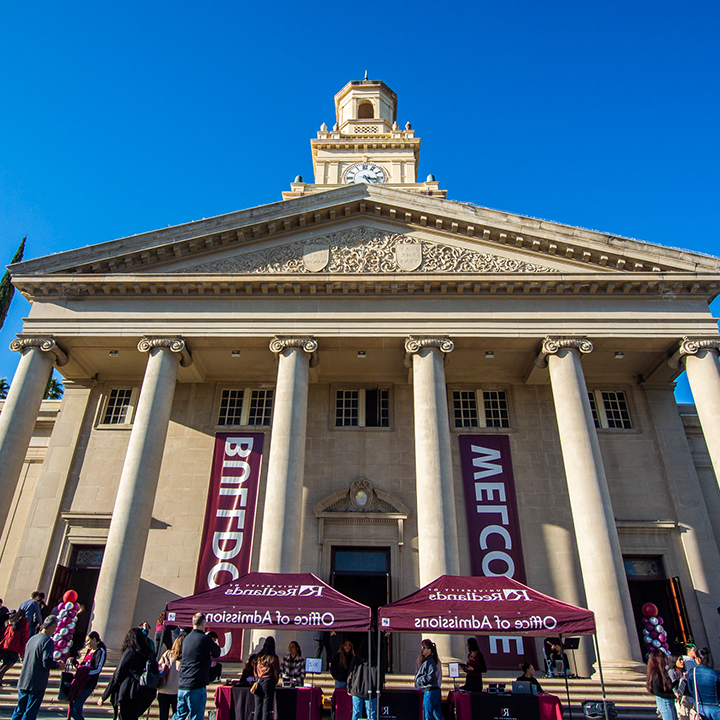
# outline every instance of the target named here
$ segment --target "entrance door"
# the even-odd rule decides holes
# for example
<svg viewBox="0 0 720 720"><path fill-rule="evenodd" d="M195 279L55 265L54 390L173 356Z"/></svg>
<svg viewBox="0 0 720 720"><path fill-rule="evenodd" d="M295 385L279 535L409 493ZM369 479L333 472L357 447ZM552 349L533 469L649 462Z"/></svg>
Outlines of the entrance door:
<svg viewBox="0 0 720 720"><path fill-rule="evenodd" d="M54 608L62 601L62 596L67 590L71 589L77 592L78 598L77 602L83 607L83 612L79 613L70 655L75 655L83 647L89 624L102 560L104 552L104 546L89 546L79 545L73 547L70 564L67 568L59 565L57 568L50 598L49 607Z"/></svg>
<svg viewBox="0 0 720 720"><path fill-rule="evenodd" d="M643 640L642 606L647 603L652 603L657 606L668 640L670 651L677 654L684 653L684 643L692 641L678 578L666 579L662 556L640 557L624 557L624 563L638 636L643 657L649 652Z"/></svg>
<svg viewBox="0 0 720 720"><path fill-rule="evenodd" d="M373 624L376 629L378 608L391 602L390 589L390 548L374 547L332 547L332 556L331 585L340 592L357 601L369 606L372 610ZM367 641L367 633L339 633L331 644L333 654L337 651L344 640L349 639L357 650ZM389 669L392 655L389 644L384 650Z"/></svg>

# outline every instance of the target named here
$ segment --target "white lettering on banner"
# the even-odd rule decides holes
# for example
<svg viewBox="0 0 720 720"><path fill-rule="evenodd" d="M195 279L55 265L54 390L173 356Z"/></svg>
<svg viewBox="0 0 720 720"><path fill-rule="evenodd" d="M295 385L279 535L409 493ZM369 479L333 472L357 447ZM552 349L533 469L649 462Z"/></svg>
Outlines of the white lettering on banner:
<svg viewBox="0 0 720 720"><path fill-rule="evenodd" d="M513 550L511 534L503 526L509 525L509 514L507 504L507 495L504 482L475 482L476 512L484 514L500 514L501 525L489 525L482 530L479 539L479 543L482 550L488 550L488 538L492 535L499 535L504 541L506 551ZM474 472L473 476L475 481L492 476L502 474L503 470L502 466L491 461L501 460L501 451L476 445L471 445L472 452L477 455L472 461L474 468L482 468ZM482 561L482 574L487 577L498 577L505 576L513 578L515 573L515 562L507 552L501 550L495 550L484 555ZM493 571L490 566L494 561L500 564L501 571L497 572ZM488 501L494 504L484 504Z"/></svg>
<svg viewBox="0 0 720 720"><path fill-rule="evenodd" d="M503 591L506 600L511 601L518 601L522 600L531 601L527 594L527 590L523 589L514 589L504 588Z"/></svg>
<svg viewBox="0 0 720 720"><path fill-rule="evenodd" d="M225 656L231 650L232 644L232 632L223 632L224 641L221 647L221 657Z"/></svg>
<svg viewBox="0 0 720 720"><path fill-rule="evenodd" d="M225 591L225 595L255 596L302 597L314 596L317 597L322 597L323 586L305 585L253 585L246 587L241 587L237 585L229 588Z"/></svg>
<svg viewBox="0 0 720 720"><path fill-rule="evenodd" d="M514 652L521 656L524 652L524 645L522 636L501 636L489 635L490 650L491 654L498 654L498 640L501 641L502 649L502 653L510 653ZM511 648L511 641L515 642L515 652Z"/></svg>
<svg viewBox="0 0 720 720"><path fill-rule="evenodd" d="M256 611L250 612L230 612L224 611L213 613L206 613L206 620L208 624L217 623L261 626L262 625L285 625L315 627L331 627L335 622L334 615L330 612L315 611L305 615L296 615L292 617L288 615L284 615L279 611L275 611L275 619L269 611ZM231 638L231 633L225 633Z"/></svg>
<svg viewBox="0 0 720 720"><path fill-rule="evenodd" d="M255 439L248 437L230 437L225 440L224 448L223 469L241 469L241 475L228 475L224 472L220 479L219 494L236 498L231 507L216 510L216 518L236 518L238 532L214 532L212 542L212 553L220 562L213 566L208 575L208 588L212 589L220 585L216 580L218 574L223 571L230 572L233 581L241 575L235 564L227 562L238 556L243 546L245 522L245 507L247 507L248 490L239 486L249 479L251 472L250 464L244 460L227 460L231 457L248 458L252 452ZM238 487L221 487L227 485Z"/></svg>

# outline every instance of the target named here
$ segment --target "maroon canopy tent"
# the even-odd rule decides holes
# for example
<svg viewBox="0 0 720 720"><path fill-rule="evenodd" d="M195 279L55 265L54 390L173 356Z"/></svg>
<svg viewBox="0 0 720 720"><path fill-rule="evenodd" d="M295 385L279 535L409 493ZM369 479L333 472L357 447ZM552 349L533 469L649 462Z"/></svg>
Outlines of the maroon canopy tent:
<svg viewBox="0 0 720 720"><path fill-rule="evenodd" d="M198 612L205 613L207 625L217 629L231 630L244 628L369 631L371 627L371 612L370 608L341 594L312 574L249 573L235 580L207 591L171 602L166 605L166 624L191 627L193 615Z"/></svg>
<svg viewBox="0 0 720 720"><path fill-rule="evenodd" d="M415 632L538 636L595 634L594 614L590 611L557 600L536 591L508 577L465 577L444 575L409 596L380 608L378 612L380 629L390 632Z"/></svg>

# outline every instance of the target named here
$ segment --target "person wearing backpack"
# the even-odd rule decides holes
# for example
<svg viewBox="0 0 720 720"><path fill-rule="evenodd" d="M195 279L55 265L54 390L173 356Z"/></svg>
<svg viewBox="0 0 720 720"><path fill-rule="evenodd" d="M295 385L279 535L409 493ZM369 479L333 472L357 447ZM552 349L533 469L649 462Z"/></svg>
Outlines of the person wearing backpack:
<svg viewBox="0 0 720 720"><path fill-rule="evenodd" d="M177 710L177 703L179 676L181 665L183 643L186 635L181 633L172 645L172 647L163 654L160 661L160 665L162 669L163 680L157 696L160 720L168 720L171 706L174 714Z"/></svg>
<svg viewBox="0 0 720 720"><path fill-rule="evenodd" d="M204 614L199 612L193 616L193 630L188 634L183 643L181 665L178 684L178 691L177 708L172 720L204 720L207 698L207 686L210 682L210 672L212 659L220 657L221 649L212 639L205 634L206 625Z"/></svg>
<svg viewBox="0 0 720 720"><path fill-rule="evenodd" d="M154 663L154 657L145 637L141 630L136 627L128 631L123 641L121 648L122 655L113 675L98 703L100 705L109 698L119 714L120 720L138 720L151 705L156 695L156 689L140 684L140 678L146 673L149 658Z"/></svg>

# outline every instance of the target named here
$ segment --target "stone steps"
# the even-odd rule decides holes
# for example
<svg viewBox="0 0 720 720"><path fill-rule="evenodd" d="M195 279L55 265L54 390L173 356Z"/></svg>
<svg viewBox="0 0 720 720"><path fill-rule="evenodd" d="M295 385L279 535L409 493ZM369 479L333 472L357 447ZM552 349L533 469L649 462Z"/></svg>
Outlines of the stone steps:
<svg viewBox="0 0 720 720"><path fill-rule="evenodd" d="M620 717L626 720L651 720L656 717L654 698L646 693L644 678L639 677L626 680L613 680L606 684L607 698L615 703ZM600 700L602 696L599 681L578 678L568 680L573 718L582 718L581 704L585 700ZM113 716L112 707L107 703L100 708L95 703L101 695L114 670L114 666L106 666L105 671L101 674L97 689L84 705L84 717L94 719L111 720ZM58 718L67 716L67 704L57 701L60 672L52 671L39 718ZM17 701L16 685L20 670L19 664L6 673L3 686L0 690L0 718L9 718ZM569 718L564 680L539 678L544 690L560 697L565 711L564 716ZM325 698L325 707L329 718L329 701L334 688L334 681L328 672L316 676L314 684L322 687ZM413 676L394 674L386 677L386 688L412 688ZM496 671L486 675L486 682L511 682L517 675L511 677ZM240 665L224 664L224 678L237 677L242 669ZM213 708L212 699L216 685L208 687L208 710ZM149 711L150 718L158 718L158 705L154 702ZM444 694L450 690L451 686L446 678L443 684Z"/></svg>

